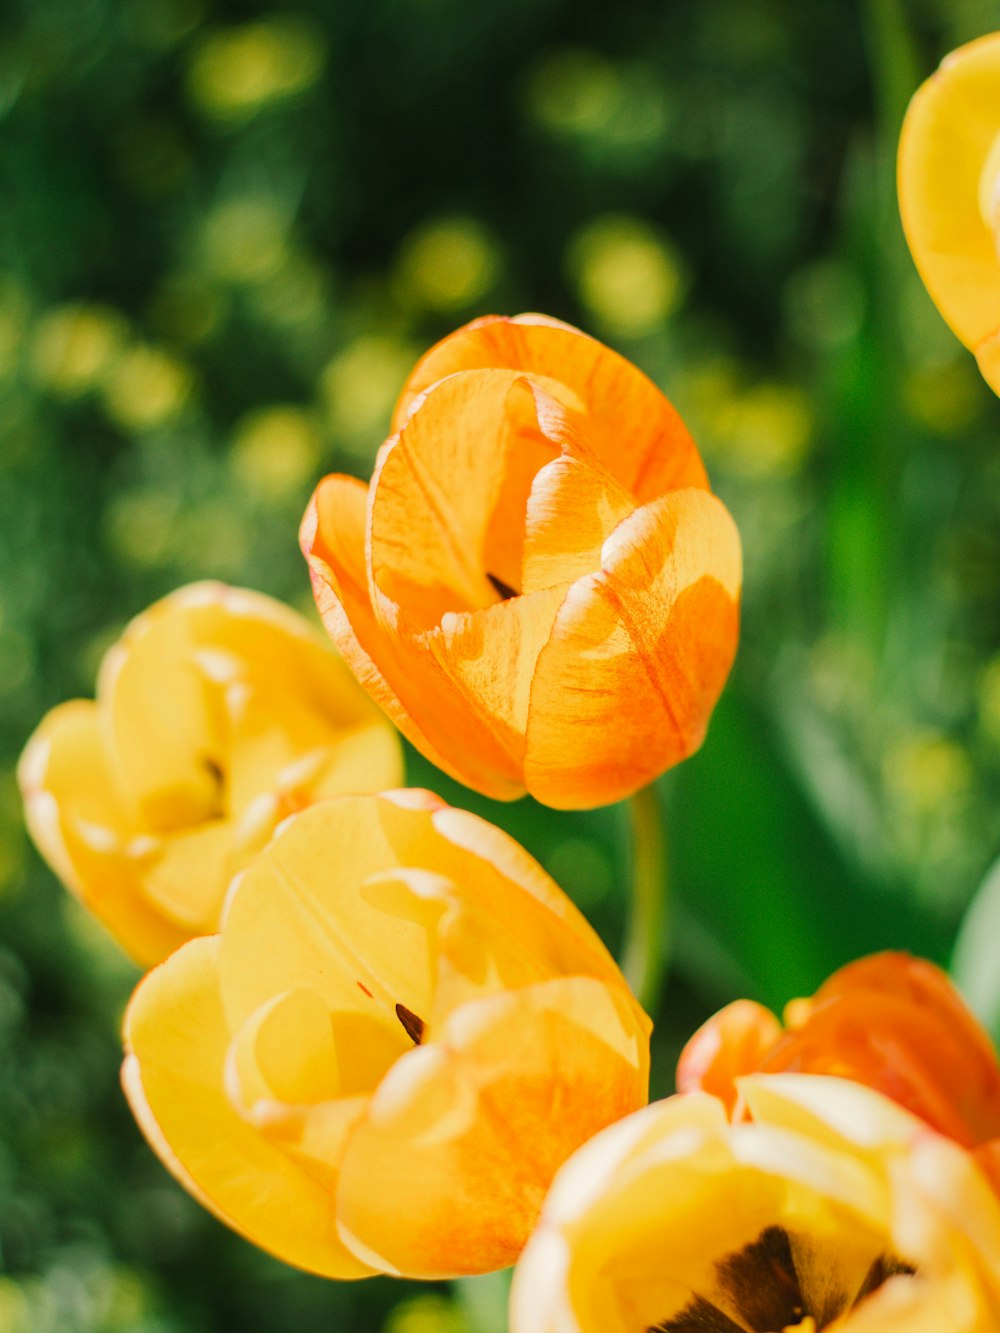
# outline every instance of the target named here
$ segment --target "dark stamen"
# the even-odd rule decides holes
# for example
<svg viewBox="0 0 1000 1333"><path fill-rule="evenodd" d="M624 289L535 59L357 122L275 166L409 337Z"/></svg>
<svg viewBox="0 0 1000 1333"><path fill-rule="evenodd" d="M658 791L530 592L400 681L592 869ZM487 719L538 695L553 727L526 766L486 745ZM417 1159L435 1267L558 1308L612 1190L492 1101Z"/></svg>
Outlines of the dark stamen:
<svg viewBox="0 0 1000 1333"><path fill-rule="evenodd" d="M875 1258L853 1300L845 1293L831 1288L821 1293L811 1292L808 1301L803 1293L793 1257L791 1238L781 1226L766 1228L755 1241L724 1257L715 1266L716 1278L725 1295L725 1304L736 1308L743 1322L738 1323L711 1301L697 1294L679 1312L648 1328L645 1333L741 1333L748 1328L754 1333L771 1333L775 1330L795 1325L811 1314L819 1331L829 1328L848 1309L856 1307L894 1275L914 1276L913 1267L889 1254Z"/></svg>
<svg viewBox="0 0 1000 1333"><path fill-rule="evenodd" d="M806 1312L792 1255L789 1234L781 1227L773 1226L765 1229L757 1239L737 1253L728 1256L716 1266L719 1283L756 1333L768 1333L800 1322Z"/></svg>
<svg viewBox="0 0 1000 1333"><path fill-rule="evenodd" d="M646 1333L744 1333L742 1325L738 1324L715 1306L701 1297L696 1297L680 1314L669 1320L649 1328Z"/></svg>
<svg viewBox="0 0 1000 1333"><path fill-rule="evenodd" d="M398 1003L395 1006L395 1013L407 1034L416 1045L420 1045L425 1031L425 1025L422 1019L402 1004Z"/></svg>
<svg viewBox="0 0 1000 1333"><path fill-rule="evenodd" d="M487 572L487 577L497 593L503 600L507 600L517 596L516 590L511 587L492 573Z"/></svg>

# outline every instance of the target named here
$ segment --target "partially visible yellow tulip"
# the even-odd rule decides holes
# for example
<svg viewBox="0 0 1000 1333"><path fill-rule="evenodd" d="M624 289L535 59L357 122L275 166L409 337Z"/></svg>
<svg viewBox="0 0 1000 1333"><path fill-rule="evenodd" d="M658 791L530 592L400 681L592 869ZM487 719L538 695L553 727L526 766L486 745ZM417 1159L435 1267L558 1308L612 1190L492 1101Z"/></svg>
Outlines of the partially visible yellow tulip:
<svg viewBox="0 0 1000 1333"><path fill-rule="evenodd" d="M399 738L320 637L298 614L262 594L206 582L179 589L133 620L101 663L96 702L77 700L53 708L28 742L18 769L29 830L47 862L137 961L150 966L192 936L215 930L228 882L291 811L320 797L397 785L403 776Z"/></svg>
<svg viewBox="0 0 1000 1333"><path fill-rule="evenodd" d="M332 638L360 680L418 749L456 779L498 800L529 794L556 808L588 808L628 797L698 748L736 653L741 572L740 540L728 511L711 492L695 444L670 402L633 364L577 329L539 315L482 318L448 336L421 359L405 384L370 486L340 474L322 479L302 523L301 538L320 612Z"/></svg>
<svg viewBox="0 0 1000 1333"><path fill-rule="evenodd" d="M976 356L982 374L995 392L1000 393L1000 110L1000 33L990 34L947 55L939 70L918 90L911 103L903 126L898 159L898 189L902 220L914 261L934 302L956 335Z"/></svg>
<svg viewBox="0 0 1000 1333"><path fill-rule="evenodd" d="M557 1177L537 1228L518 1265L512 1290L511 1333L821 1333L995 1333L1000 1326L1000 1206L970 1155L879 1094L850 1081L822 1075L751 1075L740 1084L752 1122L730 1124L723 1101L705 1093L684 1094L652 1105L602 1133L570 1160Z"/></svg>
<svg viewBox="0 0 1000 1333"><path fill-rule="evenodd" d="M171 1172L224 1222L287 1262L330 1277L357 1278L378 1271L426 1278L487 1271L512 1263L526 1240L556 1169L583 1141L647 1100L649 1023L597 935L542 869L509 837L474 816L450 808L425 791L325 800L291 817L232 886L219 936L189 942L141 983L128 1010L123 1084L140 1125Z"/></svg>

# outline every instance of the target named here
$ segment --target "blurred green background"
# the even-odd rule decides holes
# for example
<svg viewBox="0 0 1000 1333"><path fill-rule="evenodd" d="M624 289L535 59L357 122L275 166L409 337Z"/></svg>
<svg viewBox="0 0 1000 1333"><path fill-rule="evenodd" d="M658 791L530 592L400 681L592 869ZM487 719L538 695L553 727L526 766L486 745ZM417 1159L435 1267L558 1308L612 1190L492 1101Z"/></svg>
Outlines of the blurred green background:
<svg viewBox="0 0 1000 1333"><path fill-rule="evenodd" d="M99 656L133 614L180 583L209 575L267 590L305 609L311 601L294 531L313 482L331 468L367 474L406 369L429 342L478 312L540 309L576 322L634 358L666 389L690 423L745 538L745 626L738 666L702 753L663 781L674 891L672 968L655 1035L655 1091L669 1091L678 1046L709 1011L740 993L779 1007L850 957L893 944L945 961L1000 843L1000 408L925 297L905 251L893 200L894 143L907 97L948 48L1000 25L1000 8L983 0L620 0L614 7L580 0L304 0L3 0L0 54L0 1333L383 1330L389 1333L500 1333L503 1285L494 1280L429 1289L382 1279L343 1287L289 1271L225 1231L176 1188L134 1129L117 1086L120 1014L135 974L40 864L22 829L13 765L32 727L50 705L91 691ZM629 866L624 811L560 815L531 806L488 807L411 756L410 777L494 818L532 849L616 946L622 934ZM1000 1013L1000 881L981 893L959 957L962 983L988 1021Z"/></svg>

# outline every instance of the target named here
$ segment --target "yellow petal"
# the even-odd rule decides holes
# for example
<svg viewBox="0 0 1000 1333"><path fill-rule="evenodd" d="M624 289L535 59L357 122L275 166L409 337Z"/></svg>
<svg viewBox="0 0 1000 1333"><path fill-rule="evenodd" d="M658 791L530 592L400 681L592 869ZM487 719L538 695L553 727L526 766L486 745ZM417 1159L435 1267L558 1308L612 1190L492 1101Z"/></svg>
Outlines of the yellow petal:
<svg viewBox="0 0 1000 1333"><path fill-rule="evenodd" d="M173 923L187 936L210 933L216 929L227 886L235 870L232 827L227 820L213 820L189 829L166 834L157 839L145 858L139 891L169 922Z"/></svg>
<svg viewBox="0 0 1000 1333"><path fill-rule="evenodd" d="M490 367L509 369L566 386L560 399L591 410L587 425L595 452L616 479L643 503L674 488L707 486L702 465L692 440L676 411L659 390L629 361L571 326L531 314L510 319L492 316L479 319L448 336L420 360L406 383L394 415L393 429L398 430L413 410L414 401L432 385L454 373Z"/></svg>
<svg viewBox="0 0 1000 1333"><path fill-rule="evenodd" d="M339 1069L329 1010L320 997L306 987L299 987L276 995L250 1017L235 1036L227 1060L227 1073L231 1075L229 1090L233 1101L250 1112L257 1102L270 1100L289 1103L312 1104L336 1098L340 1091Z"/></svg>
<svg viewBox="0 0 1000 1333"><path fill-rule="evenodd" d="M399 1002L418 1015L427 1012L431 990L429 942L425 930L412 922L394 918L374 906L361 891L366 880L403 860L412 865L434 856L425 846L431 827L428 813L371 797L346 797L315 804L288 821L237 881L224 914L221 964L222 992L228 1020L234 1030L276 994L302 985L321 995L329 1011L355 1013L395 1025L395 1005ZM400 1026L398 1054L407 1049L409 1040Z"/></svg>
<svg viewBox="0 0 1000 1333"><path fill-rule="evenodd" d="M128 1053L123 1069L123 1082L131 1107L149 1141L171 1172L223 1221L280 1259L324 1276L342 1278L364 1277L370 1270L346 1251L336 1234L330 1193L236 1113L223 1088L223 1072L230 1035L221 1008L218 985L218 938L192 940L148 976L135 993L126 1016L125 1035Z"/></svg>
<svg viewBox="0 0 1000 1333"><path fill-rule="evenodd" d="M141 965L152 965L181 943L186 934L161 916L142 896L143 855L132 848L140 830L121 802L110 773L94 703L75 700L53 709L35 732L23 754L18 771L28 827L36 844L56 874L73 890Z"/></svg>
<svg viewBox="0 0 1000 1333"><path fill-rule="evenodd" d="M904 122L899 151L898 182L901 216L914 260L930 294L948 323L966 346L976 350L1000 329L1000 265L996 235L982 214L980 198L983 174L1000 130L1000 34L991 34L953 52L915 95ZM996 387L995 350L983 353L983 372Z"/></svg>
<svg viewBox="0 0 1000 1333"><path fill-rule="evenodd" d="M120 797L153 830L168 830L222 814L222 797L219 758L223 743L222 720L212 687L192 660L192 627L187 617L165 614L162 602L131 622L121 640L104 657L98 683L104 739Z"/></svg>
<svg viewBox="0 0 1000 1333"><path fill-rule="evenodd" d="M605 544L602 572L574 583L557 615L552 636L540 654L532 686L524 772L529 791L544 803L561 809L601 805L627 796L699 746L736 650L741 571L739 537L728 513L716 498L701 490L674 492L638 511L618 526Z"/></svg>
<svg viewBox="0 0 1000 1333"><path fill-rule="evenodd" d="M342 1234L354 1251L395 1272L426 1277L487 1271L511 1263L527 1238L553 1174L570 1153L596 1131L644 1102L648 1069L644 1043L637 1038L632 1013L621 993L588 978L560 979L464 1005L451 1016L438 1041L406 1054L381 1084L349 1142L341 1173L337 1205ZM387 1215L385 1199L394 1200L393 1214Z"/></svg>
<svg viewBox="0 0 1000 1333"><path fill-rule="evenodd" d="M601 939L580 911L522 847L502 830L470 813L445 806L431 813L432 826L439 839L434 848L434 865L439 874L450 880L468 900L505 923L505 928L527 951L547 957L556 972L596 977L620 986L621 972ZM644 1028L648 1021L636 1001L634 1006L637 1023Z"/></svg>

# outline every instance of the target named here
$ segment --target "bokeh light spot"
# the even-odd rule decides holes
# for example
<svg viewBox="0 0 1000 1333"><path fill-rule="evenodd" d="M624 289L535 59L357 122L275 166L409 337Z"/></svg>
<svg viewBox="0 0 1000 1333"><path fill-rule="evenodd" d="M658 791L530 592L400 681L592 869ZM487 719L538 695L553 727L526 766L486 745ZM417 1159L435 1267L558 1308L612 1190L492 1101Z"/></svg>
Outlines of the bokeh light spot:
<svg viewBox="0 0 1000 1333"><path fill-rule="evenodd" d="M626 335L638 335L654 329L670 317L679 306L684 296L685 281L679 258L671 245L651 227L637 219L621 215L607 215L592 222L572 240L568 253L568 265L582 303L607 329Z"/></svg>

